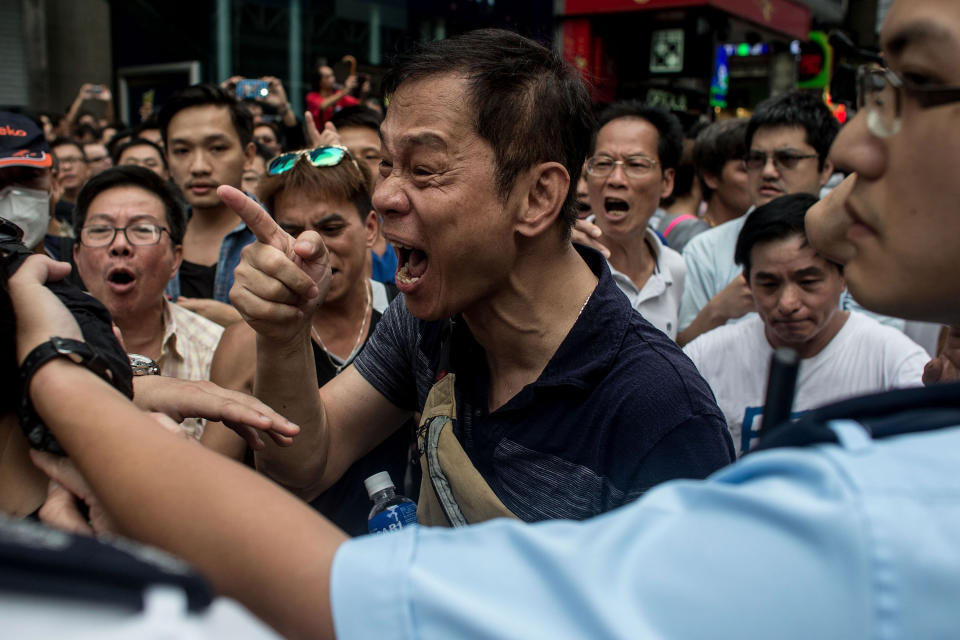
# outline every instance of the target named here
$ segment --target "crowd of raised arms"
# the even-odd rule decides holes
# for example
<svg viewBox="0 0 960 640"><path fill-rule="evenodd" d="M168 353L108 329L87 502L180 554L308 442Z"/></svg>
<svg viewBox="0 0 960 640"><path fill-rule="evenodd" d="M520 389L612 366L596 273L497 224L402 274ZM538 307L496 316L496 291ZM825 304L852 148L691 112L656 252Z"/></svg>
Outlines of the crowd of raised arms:
<svg viewBox="0 0 960 640"><path fill-rule="evenodd" d="M168 637L515 638L918 638L951 636L960 618L960 277L960 6L952 0L894 0L882 30L884 64L860 69L856 114L842 127L818 93L794 91L769 96L744 119L700 120L685 128L670 110L634 99L596 106L580 74L542 45L508 31L484 29L417 46L394 60L372 98L370 80L350 75L341 85L325 64L303 114L295 113L278 78L240 78L185 87L161 105L145 102L135 129L115 121L109 88L85 84L65 116L23 108L0 112L1 367L6 381L0 406L0 626L26 637L74 637L127 627L134 638L167 625ZM382 471L417 512L379 536ZM770 363L775 354L798 361L779 424L772 424ZM180 598L161 624L157 584ZM55 620L74 597L89 613ZM91 99L104 103L103 119L82 109Z"/></svg>

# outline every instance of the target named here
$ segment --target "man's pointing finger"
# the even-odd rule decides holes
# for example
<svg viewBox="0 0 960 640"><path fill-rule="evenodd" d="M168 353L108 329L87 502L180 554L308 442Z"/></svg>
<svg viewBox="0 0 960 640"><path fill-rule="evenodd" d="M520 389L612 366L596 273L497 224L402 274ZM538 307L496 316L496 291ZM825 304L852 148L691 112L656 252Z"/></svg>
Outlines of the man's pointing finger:
<svg viewBox="0 0 960 640"><path fill-rule="evenodd" d="M292 244L292 239L270 216L262 206L238 189L227 185L222 185L216 190L223 202L235 212L246 224L260 242L274 247L286 253Z"/></svg>

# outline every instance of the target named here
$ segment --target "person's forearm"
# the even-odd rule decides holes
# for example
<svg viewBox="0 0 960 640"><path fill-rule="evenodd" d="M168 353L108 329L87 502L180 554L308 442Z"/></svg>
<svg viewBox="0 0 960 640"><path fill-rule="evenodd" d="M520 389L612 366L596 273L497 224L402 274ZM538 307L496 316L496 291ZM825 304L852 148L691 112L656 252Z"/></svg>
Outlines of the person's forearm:
<svg viewBox="0 0 960 640"><path fill-rule="evenodd" d="M76 121L80 109L85 97L82 90L71 105L66 115L66 119L71 129L76 125ZM69 134L72 135L72 130Z"/></svg>
<svg viewBox="0 0 960 640"><path fill-rule="evenodd" d="M721 314L716 312L715 307L708 303L698 314L688 327L677 334L677 344L682 347L701 335L726 323L730 319Z"/></svg>
<svg viewBox="0 0 960 640"><path fill-rule="evenodd" d="M321 101L318 110L320 112L334 105L347 94L347 89L341 89L328 97L324 98L321 95Z"/></svg>
<svg viewBox="0 0 960 640"><path fill-rule="evenodd" d="M193 564L210 580L217 591L238 600L287 637L333 637L329 600L329 577L333 556L346 536L291 495L247 469L163 429L94 374L67 361L55 360L38 370L29 389L35 407L87 479L102 504L125 534L177 554Z"/></svg>
<svg viewBox="0 0 960 640"><path fill-rule="evenodd" d="M318 491L317 486L325 469L329 439L325 413L320 398L312 349L308 333L291 345L277 345L262 337L257 336L257 367L254 385L254 395L285 417L302 427L291 446L280 447L271 442L265 442L266 447L255 452L256 468L274 480L305 499L311 499Z"/></svg>
<svg viewBox="0 0 960 640"><path fill-rule="evenodd" d="M297 127L299 123L294 112L292 108L288 103L284 112L282 116L281 121L284 126L288 128Z"/></svg>

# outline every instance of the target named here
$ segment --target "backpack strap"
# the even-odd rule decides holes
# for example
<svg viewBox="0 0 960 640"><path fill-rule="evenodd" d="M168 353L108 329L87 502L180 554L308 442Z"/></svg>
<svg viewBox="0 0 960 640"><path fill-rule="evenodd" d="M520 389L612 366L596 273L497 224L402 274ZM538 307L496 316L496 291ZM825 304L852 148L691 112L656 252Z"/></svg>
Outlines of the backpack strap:
<svg viewBox="0 0 960 640"><path fill-rule="evenodd" d="M668 237L671 232L679 223L687 220L696 219L696 216L689 214L681 214L675 218L671 221L663 232L664 237Z"/></svg>

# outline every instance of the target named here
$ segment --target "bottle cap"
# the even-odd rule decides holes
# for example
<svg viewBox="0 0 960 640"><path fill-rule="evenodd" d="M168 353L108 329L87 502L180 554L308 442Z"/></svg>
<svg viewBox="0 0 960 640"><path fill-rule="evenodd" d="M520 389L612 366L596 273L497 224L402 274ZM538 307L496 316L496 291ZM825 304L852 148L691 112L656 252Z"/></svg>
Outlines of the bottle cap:
<svg viewBox="0 0 960 640"><path fill-rule="evenodd" d="M394 484L391 479L388 471L382 471L371 476L364 480L364 485L368 494L371 499L376 492L389 488L394 488Z"/></svg>

